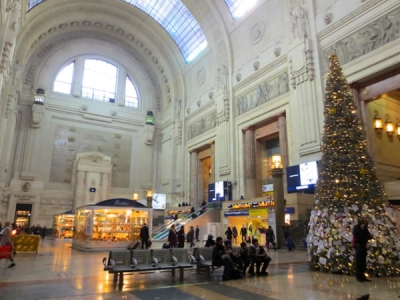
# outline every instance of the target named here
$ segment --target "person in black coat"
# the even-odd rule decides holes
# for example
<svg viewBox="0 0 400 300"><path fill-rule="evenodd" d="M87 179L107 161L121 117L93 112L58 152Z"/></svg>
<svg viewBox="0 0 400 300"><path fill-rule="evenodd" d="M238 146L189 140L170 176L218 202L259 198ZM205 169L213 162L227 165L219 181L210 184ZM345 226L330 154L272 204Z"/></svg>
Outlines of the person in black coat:
<svg viewBox="0 0 400 300"><path fill-rule="evenodd" d="M140 231L141 247L143 249L145 245L146 249L148 248L148 244L147 242L149 239L149 230L145 223L144 223Z"/></svg>
<svg viewBox="0 0 400 300"><path fill-rule="evenodd" d="M216 243L213 239L213 236L210 234L209 234L204 247L213 247L217 244Z"/></svg>
<svg viewBox="0 0 400 300"><path fill-rule="evenodd" d="M245 242L246 240L247 232L247 228L245 226L244 224L240 231L242 238L242 242Z"/></svg>
<svg viewBox="0 0 400 300"><path fill-rule="evenodd" d="M366 246L368 242L372 237L368 229L368 225L369 221L365 218L360 218L357 225L354 226L353 231L353 236L355 240L356 264L356 280L360 282L371 281L365 277L366 266L367 248Z"/></svg>
<svg viewBox="0 0 400 300"><path fill-rule="evenodd" d="M177 248L184 248L185 236L184 226L183 224L180 228L180 229L177 234L178 243Z"/></svg>
<svg viewBox="0 0 400 300"><path fill-rule="evenodd" d="M232 261L228 252L224 246L223 240L222 237L218 237L216 241L216 245L213 247L212 254L212 262L214 266L224 266L224 270L223 277L224 280L228 280L232 278L232 274L234 269L237 269L234 265Z"/></svg>

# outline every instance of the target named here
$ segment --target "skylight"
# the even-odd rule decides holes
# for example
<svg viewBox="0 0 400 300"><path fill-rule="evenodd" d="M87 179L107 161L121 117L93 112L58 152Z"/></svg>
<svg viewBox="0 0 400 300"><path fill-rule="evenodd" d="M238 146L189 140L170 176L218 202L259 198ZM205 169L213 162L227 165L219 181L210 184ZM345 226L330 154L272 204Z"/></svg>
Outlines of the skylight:
<svg viewBox="0 0 400 300"><path fill-rule="evenodd" d="M34 7L39 4L45 1L46 0L28 0L27 3L27 11L29 11Z"/></svg>
<svg viewBox="0 0 400 300"><path fill-rule="evenodd" d="M184 4L179 0L122 0L136 7L146 13L161 25L173 39L177 45L187 63L191 61L202 51L209 45L197 21ZM47 0L28 0L27 5L27 11L29 11L36 6ZM229 3L236 6L240 6L239 9L243 9L241 5L245 2L252 2L256 0L242 0L238 1L232 0L226 1L229 8Z"/></svg>
<svg viewBox="0 0 400 300"><path fill-rule="evenodd" d="M233 18L233 19L237 19L241 17L249 10L254 7L257 1L258 0L225 0L225 2L229 9Z"/></svg>
<svg viewBox="0 0 400 300"><path fill-rule="evenodd" d="M180 0L122 0L138 8L146 13L161 25L169 34L175 42L180 50L186 62L190 62L203 50L207 47L208 43L199 25L194 17L186 7Z"/></svg>

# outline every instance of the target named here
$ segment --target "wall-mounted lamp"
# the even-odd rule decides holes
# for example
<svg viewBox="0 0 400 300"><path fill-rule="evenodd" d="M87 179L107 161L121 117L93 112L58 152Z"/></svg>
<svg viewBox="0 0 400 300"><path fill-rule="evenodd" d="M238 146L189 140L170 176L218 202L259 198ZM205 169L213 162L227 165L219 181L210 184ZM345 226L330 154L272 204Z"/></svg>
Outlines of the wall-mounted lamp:
<svg viewBox="0 0 400 300"><path fill-rule="evenodd" d="M277 154L272 156L272 163L271 168L274 169L282 169L283 167L282 163L282 159L281 155Z"/></svg>
<svg viewBox="0 0 400 300"><path fill-rule="evenodd" d="M396 133L399 140L400 140L400 122L398 118L396 118L397 122L396 127Z"/></svg>
<svg viewBox="0 0 400 300"><path fill-rule="evenodd" d="M392 138L394 133L394 126L393 122L392 122L387 114L386 115L386 123L385 121L386 132L389 138Z"/></svg>
<svg viewBox="0 0 400 300"><path fill-rule="evenodd" d="M146 198L152 198L153 197L153 193L152 190L148 190L146 194Z"/></svg>
<svg viewBox="0 0 400 300"><path fill-rule="evenodd" d="M152 208L152 204L153 194L152 190L147 190L146 195L147 206L148 208Z"/></svg>
<svg viewBox="0 0 400 300"><path fill-rule="evenodd" d="M139 200L139 194L135 192L134 194L133 192L132 200L137 201Z"/></svg>
<svg viewBox="0 0 400 300"><path fill-rule="evenodd" d="M378 113L379 112L375 111L374 124L374 128L377 134L380 135L382 133L383 125L382 119L380 118Z"/></svg>

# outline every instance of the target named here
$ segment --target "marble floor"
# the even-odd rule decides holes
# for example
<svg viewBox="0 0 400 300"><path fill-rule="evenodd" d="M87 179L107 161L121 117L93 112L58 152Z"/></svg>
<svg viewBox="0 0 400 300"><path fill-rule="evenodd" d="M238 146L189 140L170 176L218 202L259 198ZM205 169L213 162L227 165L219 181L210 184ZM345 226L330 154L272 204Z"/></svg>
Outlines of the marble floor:
<svg viewBox="0 0 400 300"><path fill-rule="evenodd" d="M117 299L170 300L176 299L183 300L192 300L205 299L210 300L249 299L256 300L260 299L342 300L356 299L362 295L369 293L372 300L400 299L400 278L373 278L371 283L359 283L353 277L315 272L309 270L306 260L306 254L303 250L290 253L283 250L270 251L270 255L273 259L268 269L270 276L266 277L249 277L239 280L221 281L222 270L217 270L208 277L204 274L197 274L195 270L186 270L183 282L179 281L179 276L171 277L170 272L158 272L147 274L134 274L124 276L124 283L121 291L113 285L112 275L103 271L102 258L107 256L107 252L81 252L71 248L71 242L67 240L48 240L41 244L39 254L26 254L18 253L15 258L17 264L15 268L7 268L8 264L5 260L0 260L0 300L32 300L36 299L47 300L53 299L64 300L78 299L83 300L113 300Z"/></svg>

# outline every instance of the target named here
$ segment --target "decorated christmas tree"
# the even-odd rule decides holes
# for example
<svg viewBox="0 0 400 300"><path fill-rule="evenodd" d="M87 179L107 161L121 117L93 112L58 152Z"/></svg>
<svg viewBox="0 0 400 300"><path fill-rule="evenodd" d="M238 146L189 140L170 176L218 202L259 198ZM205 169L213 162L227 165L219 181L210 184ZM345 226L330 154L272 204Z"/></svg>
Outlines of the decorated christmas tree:
<svg viewBox="0 0 400 300"><path fill-rule="evenodd" d="M311 214L309 234L307 238L309 260L312 267L334 273L351 274L355 271L355 251L352 247L352 229L357 223L357 219L362 216L369 220L369 230L373 237L367 245L367 271L378 276L385 275L400 275L399 265L400 243L397 228L387 214L387 200L382 186L377 178L373 162L367 150L367 144L349 87L343 74L336 55L332 55L329 59L329 72L326 84L324 116L325 120L323 135L322 158L319 170L319 180L316 187L316 202L315 207Z"/></svg>

